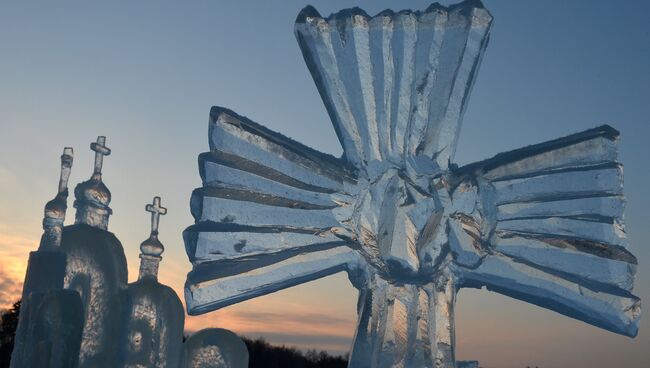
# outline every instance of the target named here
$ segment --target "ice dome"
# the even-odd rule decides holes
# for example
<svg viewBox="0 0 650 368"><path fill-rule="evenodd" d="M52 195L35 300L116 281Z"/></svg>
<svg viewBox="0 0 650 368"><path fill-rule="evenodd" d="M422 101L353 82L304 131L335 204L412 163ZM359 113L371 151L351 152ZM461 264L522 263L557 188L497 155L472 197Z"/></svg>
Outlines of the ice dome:
<svg viewBox="0 0 650 368"><path fill-rule="evenodd" d="M79 206L85 205L107 210L110 214L111 210L108 206L111 200L111 194L108 188L103 182L101 178L101 174L93 174L93 176L88 180L77 185L74 192L75 196L75 200L74 204L75 208L79 208Z"/></svg>
<svg viewBox="0 0 650 368"><path fill-rule="evenodd" d="M75 196L74 207L77 209L75 223L80 223L106 230L108 226L108 217L113 213L109 206L111 199L111 193L102 180L102 171L103 157L110 154L110 149L105 146L106 137L98 136L97 142L91 143L90 147L95 153L95 161L94 170L90 179L77 185L74 192Z"/></svg>
<svg viewBox="0 0 650 368"><path fill-rule="evenodd" d="M157 234L152 234L150 237L141 243L140 248L142 254L145 255L160 257L160 256L164 251L164 247L162 243L158 240Z"/></svg>

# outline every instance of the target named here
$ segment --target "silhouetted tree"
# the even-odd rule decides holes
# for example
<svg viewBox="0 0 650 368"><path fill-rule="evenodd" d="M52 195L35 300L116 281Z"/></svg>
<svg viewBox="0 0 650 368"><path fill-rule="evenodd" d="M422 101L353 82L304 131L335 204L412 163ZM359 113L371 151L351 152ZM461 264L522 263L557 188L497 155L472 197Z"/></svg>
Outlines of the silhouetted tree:
<svg viewBox="0 0 650 368"><path fill-rule="evenodd" d="M305 354L293 347L279 346L272 346L262 338L254 340L243 338L248 348L249 354L249 368L282 368L286 367L301 368L343 368L347 367L347 359L340 356L333 356L324 351L308 350Z"/></svg>
<svg viewBox="0 0 650 368"><path fill-rule="evenodd" d="M14 345L14 339L15 333L18 323L21 301L15 302L11 308L5 311L0 314L0 368L8 368L10 363L11 355Z"/></svg>

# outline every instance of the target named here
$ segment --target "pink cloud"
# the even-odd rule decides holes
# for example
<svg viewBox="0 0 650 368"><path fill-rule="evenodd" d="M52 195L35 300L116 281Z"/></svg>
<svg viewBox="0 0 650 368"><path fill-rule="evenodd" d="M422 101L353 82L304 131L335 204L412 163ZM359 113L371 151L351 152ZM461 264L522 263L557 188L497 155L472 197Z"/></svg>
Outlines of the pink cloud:
<svg viewBox="0 0 650 368"><path fill-rule="evenodd" d="M309 311L297 307L286 308L287 306L271 300L267 297L261 297L259 305L249 305L250 301L243 305L237 305L196 317L190 316L186 318L186 332L191 333L203 328L215 326L229 329L241 335L253 338L262 337L273 344L280 345L294 346L304 350L314 348L323 349L335 353L342 354L349 351L356 321L352 319L338 317L324 311Z"/></svg>

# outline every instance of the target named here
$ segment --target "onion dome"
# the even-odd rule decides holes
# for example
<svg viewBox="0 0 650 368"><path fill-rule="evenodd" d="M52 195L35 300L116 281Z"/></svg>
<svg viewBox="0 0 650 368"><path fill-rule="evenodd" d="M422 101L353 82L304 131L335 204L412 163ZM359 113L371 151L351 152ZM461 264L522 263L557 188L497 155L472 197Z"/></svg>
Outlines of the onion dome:
<svg viewBox="0 0 650 368"><path fill-rule="evenodd" d="M164 247L162 243L158 240L157 234L152 233L150 237L141 243L140 248L142 254L144 255L160 257L164 251Z"/></svg>
<svg viewBox="0 0 650 368"><path fill-rule="evenodd" d="M167 213L167 209L161 206L161 198L157 196L153 198L153 204L147 204L145 208L146 212L151 212L151 232L149 238L143 241L140 246L141 254L140 253L141 263L139 278L150 277L157 278L158 268L160 262L162 258L161 255L164 251L164 247L158 238L158 228L160 215L164 215Z"/></svg>
<svg viewBox="0 0 650 368"><path fill-rule="evenodd" d="M105 230L108 228L108 218L112 213L109 204L111 200L111 193L102 180L102 174L103 156L110 155L111 151L105 144L106 138L100 135L95 143L91 143L90 147L96 154L94 171L90 179L77 185L75 189L75 199L74 206L77 210L75 223L82 223Z"/></svg>
<svg viewBox="0 0 650 368"><path fill-rule="evenodd" d="M44 208L43 229L44 231L39 248L50 248L59 247L61 242L61 238L67 207L68 190L67 185L73 161L73 149L70 147L65 147L61 159L61 165L59 185L56 197L48 202Z"/></svg>

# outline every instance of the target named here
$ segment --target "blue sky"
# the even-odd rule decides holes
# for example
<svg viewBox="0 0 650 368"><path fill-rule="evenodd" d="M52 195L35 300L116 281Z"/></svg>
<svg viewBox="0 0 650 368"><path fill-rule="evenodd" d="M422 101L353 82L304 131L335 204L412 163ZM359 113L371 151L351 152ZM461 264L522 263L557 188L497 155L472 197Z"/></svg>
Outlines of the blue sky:
<svg viewBox="0 0 650 368"><path fill-rule="evenodd" d="M138 245L148 234L149 215L142 210L155 194L161 196L170 213L161 220L161 239L167 248L161 268L161 280L180 291L190 265L184 253L180 231L192 223L188 204L191 190L200 185L196 156L207 149L207 116L212 105L224 106L322 151L340 155L341 149L293 35L293 21L305 1L204 1L182 2L153 1L92 3L79 1L45 2L0 2L0 298L18 294L28 252L38 245L43 204L55 194L58 175L58 158L64 145L76 148L71 187L91 175L93 156L87 145L99 135L106 135L113 154L105 160L105 182L113 193L111 229L121 240L129 260L130 280L136 278ZM650 233L646 212L650 205L649 137L650 66L650 3L643 1L486 1L495 19L491 39L465 115L455 162L463 164L489 157L499 152L547 140L607 123L622 131L621 159L625 166L626 222L632 250L640 260L635 294L650 301ZM502 296L483 291L467 290L460 293L457 314L458 352L462 359L478 359L487 367L576 367L640 367L650 359L650 318L642 319L639 336L634 341ZM224 326L252 336L263 335L273 342L345 352L354 330L356 294L344 274L335 276L189 320L190 327L207 325ZM428 1L311 1L323 15L351 6L360 6L372 14L387 8L427 8Z"/></svg>

